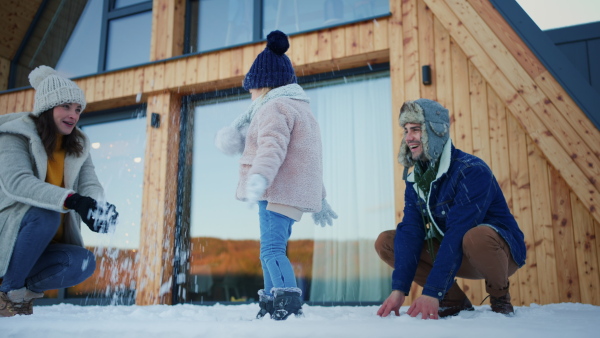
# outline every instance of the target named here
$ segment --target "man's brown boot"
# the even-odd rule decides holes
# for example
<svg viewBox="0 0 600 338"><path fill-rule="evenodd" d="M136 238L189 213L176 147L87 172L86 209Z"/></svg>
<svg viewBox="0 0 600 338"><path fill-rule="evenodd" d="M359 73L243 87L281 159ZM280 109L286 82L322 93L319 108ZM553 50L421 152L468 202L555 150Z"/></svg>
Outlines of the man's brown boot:
<svg viewBox="0 0 600 338"><path fill-rule="evenodd" d="M490 298L491 308L493 312L499 313L507 315L511 315L514 314L514 309L511 303L511 298L509 293L504 294L506 295L500 297L496 297L490 296Z"/></svg>
<svg viewBox="0 0 600 338"><path fill-rule="evenodd" d="M473 311L474 309L471 303L466 295L458 285L456 282L455 282L446 294L439 304L438 316L440 318L457 315L460 312L464 310L469 311Z"/></svg>
<svg viewBox="0 0 600 338"><path fill-rule="evenodd" d="M5 292L0 292L0 317L11 317L17 314L13 307L13 304L9 299Z"/></svg>
<svg viewBox="0 0 600 338"><path fill-rule="evenodd" d="M465 296L464 298L457 300L450 300L445 297L440 302L438 313L439 318L458 315L462 310L470 311L474 311L474 308L468 298Z"/></svg>

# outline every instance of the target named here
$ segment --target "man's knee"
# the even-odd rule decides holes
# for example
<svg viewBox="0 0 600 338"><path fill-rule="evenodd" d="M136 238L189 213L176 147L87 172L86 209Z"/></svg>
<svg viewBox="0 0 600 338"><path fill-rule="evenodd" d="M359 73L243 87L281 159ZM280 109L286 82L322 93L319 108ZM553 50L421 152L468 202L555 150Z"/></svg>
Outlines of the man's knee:
<svg viewBox="0 0 600 338"><path fill-rule="evenodd" d="M394 230L388 230L381 233L380 234L376 240L374 244L375 250L379 253L383 251L389 250L393 251L394 245L395 233L397 232Z"/></svg>

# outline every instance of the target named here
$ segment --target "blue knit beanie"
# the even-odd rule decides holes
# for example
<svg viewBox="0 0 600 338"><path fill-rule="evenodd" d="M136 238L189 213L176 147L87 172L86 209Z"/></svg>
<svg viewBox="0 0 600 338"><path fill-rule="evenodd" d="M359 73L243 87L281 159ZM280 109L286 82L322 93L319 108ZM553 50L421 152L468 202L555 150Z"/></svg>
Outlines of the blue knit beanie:
<svg viewBox="0 0 600 338"><path fill-rule="evenodd" d="M256 58L248 73L247 73L243 82L243 88L247 90L259 88L274 88L298 82L295 73L295 72L290 60L285 54L289 47L289 43L287 35L278 30L270 32L267 38L267 46Z"/></svg>

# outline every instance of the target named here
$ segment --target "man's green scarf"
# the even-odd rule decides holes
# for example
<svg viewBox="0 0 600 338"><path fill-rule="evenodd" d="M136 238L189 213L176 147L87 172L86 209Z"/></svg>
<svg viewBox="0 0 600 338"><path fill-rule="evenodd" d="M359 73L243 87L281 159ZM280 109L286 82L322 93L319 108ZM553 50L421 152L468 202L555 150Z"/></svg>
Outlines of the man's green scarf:
<svg viewBox="0 0 600 338"><path fill-rule="evenodd" d="M435 258L433 243L433 238L437 239L441 242L443 235L437 230L429 216L423 204L427 204L431 184L436 178L439 166L439 161L435 161L434 163L428 162L417 161L414 170L415 182L425 197L425 201L422 205L419 198L419 208L425 229L428 248L433 263Z"/></svg>

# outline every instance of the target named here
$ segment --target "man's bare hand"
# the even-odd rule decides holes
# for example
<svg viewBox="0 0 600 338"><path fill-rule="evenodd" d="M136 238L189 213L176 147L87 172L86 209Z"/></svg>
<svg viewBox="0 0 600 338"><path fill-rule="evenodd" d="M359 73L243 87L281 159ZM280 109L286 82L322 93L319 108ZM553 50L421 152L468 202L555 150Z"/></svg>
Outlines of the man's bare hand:
<svg viewBox="0 0 600 338"><path fill-rule="evenodd" d="M386 317L393 311L397 317L400 315L399 310L405 300L405 294L401 291L397 290L393 290L392 292L384 302L377 312L377 316Z"/></svg>
<svg viewBox="0 0 600 338"><path fill-rule="evenodd" d="M420 295L412 304L407 312L411 317L416 317L420 312L422 315L422 319L438 319L439 301L438 299L424 295Z"/></svg>

